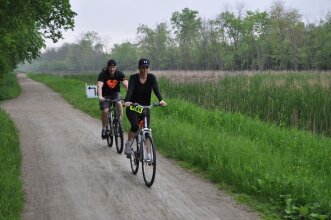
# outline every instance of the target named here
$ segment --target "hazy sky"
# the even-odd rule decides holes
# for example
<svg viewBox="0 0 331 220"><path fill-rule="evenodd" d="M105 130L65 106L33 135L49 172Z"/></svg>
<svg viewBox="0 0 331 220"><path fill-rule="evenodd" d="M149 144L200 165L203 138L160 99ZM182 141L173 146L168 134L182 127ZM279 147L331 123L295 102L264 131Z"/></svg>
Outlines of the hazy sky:
<svg viewBox="0 0 331 220"><path fill-rule="evenodd" d="M70 31L64 32L64 39L55 44L48 40L46 41L47 47L54 47L62 45L65 42L73 43L80 39L83 33L90 31L94 31L98 33L101 38L107 40L109 45L116 43L122 43L126 41L135 41L137 27L141 24L147 25L151 28L155 28L158 23L165 22L170 23L170 19L173 12L177 11L181 12L183 8L187 7L192 10L198 10L200 18L209 19L213 19L223 11L230 11L237 12L237 4L243 4L245 11L250 10L269 11L274 0L245 0L239 1L233 0L141 0L139 1L133 0L70 0L72 10L78 14L75 18L75 27L74 31ZM292 8L298 10L303 16L303 21L315 22L326 16L327 12L331 11L331 0L283 0L286 9Z"/></svg>

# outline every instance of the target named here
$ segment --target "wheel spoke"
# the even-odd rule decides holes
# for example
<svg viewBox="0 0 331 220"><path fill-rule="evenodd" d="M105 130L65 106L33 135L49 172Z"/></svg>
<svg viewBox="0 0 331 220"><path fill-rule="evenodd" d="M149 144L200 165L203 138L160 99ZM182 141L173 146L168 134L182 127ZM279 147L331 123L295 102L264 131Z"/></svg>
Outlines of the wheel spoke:
<svg viewBox="0 0 331 220"><path fill-rule="evenodd" d="M142 166L144 180L146 185L149 187L153 184L155 178L156 168L156 159L155 150L152 138L150 136L146 136L144 143L143 151L144 151L143 155L144 155Z"/></svg>
<svg viewBox="0 0 331 220"><path fill-rule="evenodd" d="M131 155L130 159L131 169L133 174L137 174L139 166L139 158L138 160L139 154L139 146L137 138L135 138L131 146L132 147L132 151L133 153Z"/></svg>

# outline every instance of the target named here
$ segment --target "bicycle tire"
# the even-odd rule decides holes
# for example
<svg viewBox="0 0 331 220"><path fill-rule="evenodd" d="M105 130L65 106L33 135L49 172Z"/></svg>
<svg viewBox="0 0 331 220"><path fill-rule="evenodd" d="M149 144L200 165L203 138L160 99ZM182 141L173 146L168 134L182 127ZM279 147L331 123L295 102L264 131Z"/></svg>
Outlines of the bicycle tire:
<svg viewBox="0 0 331 220"><path fill-rule="evenodd" d="M112 132L110 129L108 136L107 134L107 138L105 139L107 139L107 143L110 148L112 147L113 143L113 137Z"/></svg>
<svg viewBox="0 0 331 220"><path fill-rule="evenodd" d="M124 142L123 132L122 128L122 124L120 120L116 120L114 127L114 133L115 143L118 154L121 154L123 152Z"/></svg>
<svg viewBox="0 0 331 220"><path fill-rule="evenodd" d="M132 151L130 159L130 161L132 173L136 175L138 171L139 167L139 160L140 150L138 140L137 136L136 139L135 137L131 146L132 147Z"/></svg>
<svg viewBox="0 0 331 220"><path fill-rule="evenodd" d="M113 129L111 125L112 125L112 120L109 118L108 118L110 129L109 133L107 135L107 141L108 147L112 147L113 145Z"/></svg>
<svg viewBox="0 0 331 220"><path fill-rule="evenodd" d="M144 181L146 185L146 186L151 187L154 181L156 172L156 161L155 146L152 137L148 135L146 135L145 140L142 147L142 151L144 151L147 149L144 147L149 145L150 147L150 160L146 160L145 156L143 156L142 165L142 169ZM143 152L143 155L147 154L145 153L147 152Z"/></svg>

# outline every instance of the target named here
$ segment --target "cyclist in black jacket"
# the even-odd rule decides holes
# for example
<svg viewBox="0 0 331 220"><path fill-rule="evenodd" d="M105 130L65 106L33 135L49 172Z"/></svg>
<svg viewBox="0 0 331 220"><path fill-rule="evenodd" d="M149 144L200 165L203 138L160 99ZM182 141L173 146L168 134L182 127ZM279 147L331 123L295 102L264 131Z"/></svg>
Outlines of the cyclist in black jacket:
<svg viewBox="0 0 331 220"><path fill-rule="evenodd" d="M160 105L164 106L168 104L163 101L162 97L160 93L155 75L151 73L148 73L150 64L149 60L145 58L141 58L138 63L139 73L131 75L129 81L129 85L127 93L125 99L125 106L128 107L133 103L138 103L142 105L150 105L151 97L152 89L159 100ZM131 143L135 135L139 128L139 113L134 111L129 108L126 108L126 114L129 121L130 121L131 127L128 133L128 139L125 145L125 154L128 155L131 153ZM149 112L148 113L148 125L150 124L149 121L150 121Z"/></svg>

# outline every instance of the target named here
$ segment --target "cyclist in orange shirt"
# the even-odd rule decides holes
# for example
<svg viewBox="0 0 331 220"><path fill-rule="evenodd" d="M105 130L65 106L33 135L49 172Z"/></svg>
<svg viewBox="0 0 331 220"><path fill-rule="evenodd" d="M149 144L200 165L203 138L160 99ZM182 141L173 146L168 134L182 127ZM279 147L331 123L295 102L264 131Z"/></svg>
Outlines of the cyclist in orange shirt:
<svg viewBox="0 0 331 220"><path fill-rule="evenodd" d="M128 88L128 82L123 72L116 69L116 60L110 59L107 64L107 67L102 70L99 75L97 85L97 89L99 101L100 108L102 111L101 115L102 127L102 131L101 136L104 140L107 136L108 122L109 107L110 103L104 100L107 99L121 99L120 88L120 82L125 88L127 92ZM120 113L120 117L122 117L122 105L121 101L118 101L117 106L118 112Z"/></svg>

